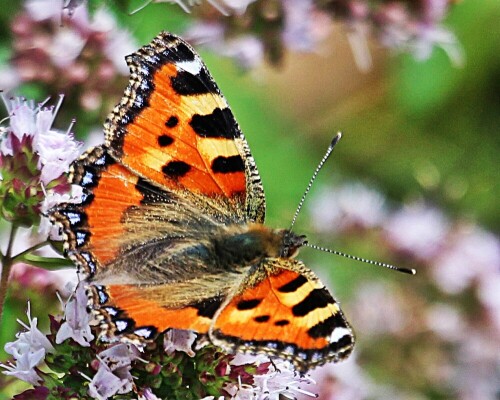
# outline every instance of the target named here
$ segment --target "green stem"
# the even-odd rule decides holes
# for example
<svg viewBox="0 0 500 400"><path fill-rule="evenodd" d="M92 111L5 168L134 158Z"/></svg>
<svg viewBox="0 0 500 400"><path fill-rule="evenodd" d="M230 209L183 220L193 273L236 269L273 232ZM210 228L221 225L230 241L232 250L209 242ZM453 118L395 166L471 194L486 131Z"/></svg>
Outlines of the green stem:
<svg viewBox="0 0 500 400"><path fill-rule="evenodd" d="M21 258L25 256L25 255L34 251L49 244L49 241L46 240L31 247L23 251L12 257L12 261L15 262L19 260Z"/></svg>
<svg viewBox="0 0 500 400"><path fill-rule="evenodd" d="M0 322L2 321L3 309L6 297L8 286L8 280L10 273L11 268L14 262L11 254L14 241L15 235L17 231L17 225L12 225L11 228L7 250L5 255L2 255L1 260L2 268L1 272L0 285Z"/></svg>

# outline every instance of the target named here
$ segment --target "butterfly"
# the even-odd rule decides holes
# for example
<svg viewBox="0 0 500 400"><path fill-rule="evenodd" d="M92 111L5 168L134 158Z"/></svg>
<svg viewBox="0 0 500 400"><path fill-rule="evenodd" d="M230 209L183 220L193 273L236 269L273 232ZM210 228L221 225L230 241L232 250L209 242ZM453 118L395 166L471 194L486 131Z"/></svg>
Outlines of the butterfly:
<svg viewBox="0 0 500 400"><path fill-rule="evenodd" d="M105 143L88 151L71 165L70 181L83 188L82 202L78 204L63 204L53 210L51 218L63 231L65 252L86 275L91 309L101 322L102 338L126 340L141 344L150 341L168 329L192 330L228 352L261 353L291 361L300 372L328 362L344 359L351 353L354 343L353 333L337 302L312 271L294 257L306 238L286 229L272 229L264 225L265 200L262 182L247 143L225 99L199 56L191 46L173 34L162 32L152 42L126 58L131 71L130 81L123 97L105 122Z"/></svg>

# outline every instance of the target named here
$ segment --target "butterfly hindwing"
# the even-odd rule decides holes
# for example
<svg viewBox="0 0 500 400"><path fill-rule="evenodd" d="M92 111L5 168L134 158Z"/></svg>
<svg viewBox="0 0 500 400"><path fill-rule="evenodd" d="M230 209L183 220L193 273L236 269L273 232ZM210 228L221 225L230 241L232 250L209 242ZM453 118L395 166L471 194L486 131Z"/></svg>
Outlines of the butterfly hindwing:
<svg viewBox="0 0 500 400"><path fill-rule="evenodd" d="M266 261L251 271L236 293L228 299L215 316L210 332L211 340L225 349L249 352L261 351L290 360L301 370L330 361L337 361L348 356L354 346L354 336L338 304L317 277L298 260L283 258Z"/></svg>

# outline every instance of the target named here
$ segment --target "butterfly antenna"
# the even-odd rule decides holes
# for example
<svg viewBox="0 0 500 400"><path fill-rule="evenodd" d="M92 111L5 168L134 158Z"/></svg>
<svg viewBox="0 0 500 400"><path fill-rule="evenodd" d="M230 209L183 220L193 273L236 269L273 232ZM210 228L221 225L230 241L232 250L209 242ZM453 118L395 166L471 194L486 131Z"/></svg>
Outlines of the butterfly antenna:
<svg viewBox="0 0 500 400"><path fill-rule="evenodd" d="M342 137L342 133L338 132L331 142L325 154L318 165L313 174L300 201L293 217L289 230L291 231L294 225L303 205L308 194L319 172L330 156L335 146Z"/></svg>
<svg viewBox="0 0 500 400"><path fill-rule="evenodd" d="M393 265L371 260L355 256L335 250L330 249L311 244L306 242L304 245L311 248L321 251L340 256L357 261L362 262L369 264L383 267L400 272L412 275L416 275L416 270L412 268L411 269L407 268L398 267Z"/></svg>

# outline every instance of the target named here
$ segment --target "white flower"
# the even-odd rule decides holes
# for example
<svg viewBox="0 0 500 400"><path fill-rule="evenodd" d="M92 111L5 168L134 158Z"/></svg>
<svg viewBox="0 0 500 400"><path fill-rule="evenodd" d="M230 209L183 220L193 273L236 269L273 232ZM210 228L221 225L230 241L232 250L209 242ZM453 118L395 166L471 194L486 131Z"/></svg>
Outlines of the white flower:
<svg viewBox="0 0 500 400"><path fill-rule="evenodd" d="M193 331L188 330L170 329L164 335L164 348L167 355L171 355L175 351L181 351L185 353L190 357L194 357L195 353L192 348L197 336Z"/></svg>
<svg viewBox="0 0 500 400"><path fill-rule="evenodd" d="M46 192L45 196L40 206L41 217L38 232L43 237L48 237L53 240L62 240L62 234L60 231L59 227L52 223L48 217L45 217L51 209L62 203L80 203L83 192L82 186L76 185L71 185L71 191L68 193L60 194L52 189Z"/></svg>
<svg viewBox="0 0 500 400"><path fill-rule="evenodd" d="M88 343L94 339L89 323L91 317L87 309L88 298L86 294L85 285L81 283L77 287L76 291L72 297L67 303L65 307L65 321L58 330L56 337L56 343L59 344L69 338L70 338L82 346L87 347L91 345Z"/></svg>
<svg viewBox="0 0 500 400"><path fill-rule="evenodd" d="M313 224L319 231L326 232L337 232L352 226L366 228L371 228L381 224L386 214L385 203L385 199L378 191L369 188L359 183L352 183L334 188L324 188L313 200L310 204L309 209L312 215Z"/></svg>
<svg viewBox="0 0 500 400"><path fill-rule="evenodd" d="M31 318L30 305L28 302L27 318L28 316L29 326L18 320L18 322L27 330L16 334L17 341L12 342L8 342L3 349L14 357L15 363L4 364L0 364L0 366L7 370L2 373L9 375L13 375L34 385L38 384L40 379L33 368L37 366L44 360L46 352L52 352L55 350L47 338L37 327L37 318Z"/></svg>
<svg viewBox="0 0 500 400"><path fill-rule="evenodd" d="M130 372L132 361L137 358L138 351L135 347L120 343L99 353L98 358L100 362L98 370L90 383L88 391L89 395L98 400L104 400L116 394L122 394L130 392L133 387L133 378Z"/></svg>
<svg viewBox="0 0 500 400"><path fill-rule="evenodd" d="M479 282L478 293L479 298L481 302L486 308L493 322L498 334L500 334L500 271L495 274L489 275L482 277Z"/></svg>
<svg viewBox="0 0 500 400"><path fill-rule="evenodd" d="M230 40L225 39L224 28L221 24L201 22L194 25L186 31L184 35L186 39L193 43L202 44L215 52L224 56L234 58L242 68L247 69L255 67L263 62L264 54L264 47L261 41L256 37L252 35L242 35Z"/></svg>
<svg viewBox="0 0 500 400"><path fill-rule="evenodd" d="M105 400L113 396L118 393L122 394L129 392L132 388L132 377L129 371L122 369L113 372L105 363L101 363L97 372L89 384L88 394L95 399L101 400Z"/></svg>
<svg viewBox="0 0 500 400"><path fill-rule="evenodd" d="M3 374L13 376L19 379L29 383L33 385L38 385L42 379L38 375L34 369L37 366L44 360L45 356L45 352L42 348L38 350L33 352L27 352L19 356L16 360L16 364L9 363L7 364L1 364L0 362L0 367L6 368Z"/></svg>
<svg viewBox="0 0 500 400"><path fill-rule="evenodd" d="M316 397L316 395L307 390L303 389L303 385L308 385L316 383L308 376L299 376L290 362L281 360L273 360L273 364L270 365L266 374L256 374L253 376L254 382L252 385L242 383L241 381L237 384L228 384L223 388L231 395L231 399L238 400L272 400L295 399L299 393L311 397ZM230 362L229 367L232 367L245 364L254 364L258 366L264 363L269 363L269 358L263 355L250 355L238 353L234 359Z"/></svg>
<svg viewBox="0 0 500 400"><path fill-rule="evenodd" d="M421 203L416 203L404 208L392 216L384 228L388 239L392 245L401 251L407 252L417 258L428 260L436 256L443 246L449 230L448 222L444 215L438 210L427 206Z"/></svg>
<svg viewBox="0 0 500 400"><path fill-rule="evenodd" d="M230 12L235 14L240 15L244 14L248 6L249 5L255 1L256 0L218 0L221 3L226 7L229 8ZM209 0L209 2L217 8L219 8L214 4L217 0Z"/></svg>
<svg viewBox="0 0 500 400"><path fill-rule="evenodd" d="M162 400L156 396L149 387L142 391L144 392L139 396L138 400ZM203 400L210 400L210 398L203 398L205 399L200 399ZM221 396L221 399L224 400L223 396ZM209 396L212 398L213 400L213 396Z"/></svg>
<svg viewBox="0 0 500 400"><path fill-rule="evenodd" d="M52 107L42 107L42 105L35 106L34 102L18 98L7 100L4 96L3 99L9 114L10 126L9 130L20 140L24 135L33 137L33 149L40 157L38 166L41 170L41 182L46 185L51 181L55 179L68 170L70 164L80 152L81 143L75 141L72 135L68 131L64 133L52 129L52 125L63 100L63 96L60 96L56 105ZM12 155L11 143L7 140L3 140L1 144L1 150L3 154Z"/></svg>

